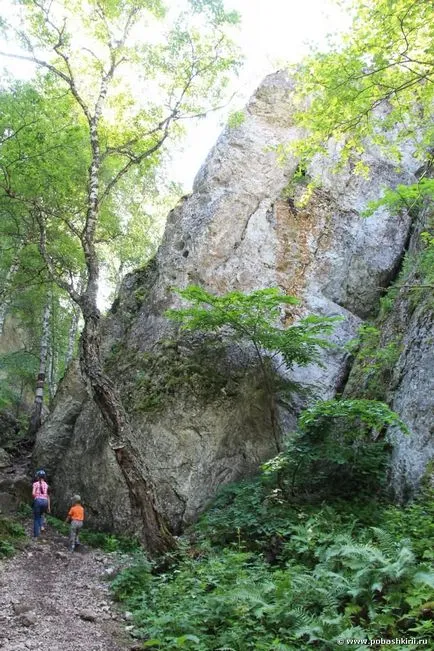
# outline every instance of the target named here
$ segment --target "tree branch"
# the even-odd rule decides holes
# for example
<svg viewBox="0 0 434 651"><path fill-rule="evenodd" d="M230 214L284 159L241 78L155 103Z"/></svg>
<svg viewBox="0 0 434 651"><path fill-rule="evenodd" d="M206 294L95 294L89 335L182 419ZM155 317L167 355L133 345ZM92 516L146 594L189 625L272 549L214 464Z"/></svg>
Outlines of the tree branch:
<svg viewBox="0 0 434 651"><path fill-rule="evenodd" d="M106 186L100 198L100 202L104 201L119 181L129 170L134 165L139 165L143 160L151 155L161 147L167 138L170 122L169 120L164 131L163 135L155 145L139 155L131 155L128 161L111 180Z"/></svg>

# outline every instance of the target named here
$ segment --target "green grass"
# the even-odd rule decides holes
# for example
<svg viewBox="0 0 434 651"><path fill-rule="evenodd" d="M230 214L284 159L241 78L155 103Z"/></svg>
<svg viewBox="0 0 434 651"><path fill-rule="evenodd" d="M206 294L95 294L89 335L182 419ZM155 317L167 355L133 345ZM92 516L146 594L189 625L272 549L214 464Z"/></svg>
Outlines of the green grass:
<svg viewBox="0 0 434 651"><path fill-rule="evenodd" d="M102 532L96 532L84 529L80 533L80 538L81 542L91 547L103 549L106 552L133 552L140 547L139 542L133 538L118 536ZM47 522L60 533L66 537L69 533L69 524L53 516L47 515Z"/></svg>
<svg viewBox="0 0 434 651"><path fill-rule="evenodd" d="M24 528L14 519L5 517L0 515L0 557L11 557L18 549L22 548L26 536Z"/></svg>

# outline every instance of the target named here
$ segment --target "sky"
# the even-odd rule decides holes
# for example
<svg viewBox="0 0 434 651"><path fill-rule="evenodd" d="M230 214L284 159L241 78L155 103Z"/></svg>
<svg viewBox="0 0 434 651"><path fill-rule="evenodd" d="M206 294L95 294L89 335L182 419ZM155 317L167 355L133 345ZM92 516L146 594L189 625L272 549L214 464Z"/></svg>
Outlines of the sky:
<svg viewBox="0 0 434 651"><path fill-rule="evenodd" d="M348 24L348 16L340 10L335 0L226 0L226 9L236 9L241 16L241 26L233 31L233 38L241 48L245 58L245 63L238 78L234 83L235 96L229 106L219 113L210 114L204 119L190 125L189 132L182 145L177 147L172 153L172 160L167 170L172 180L181 184L185 192L189 192L196 174L223 127L228 115L233 111L242 109L255 89L266 75L283 67L286 62L292 63L300 59L308 52L310 43L325 47L326 34L343 30ZM15 76L28 79L34 71L32 64L3 59L0 67L6 67ZM2 15L9 19L14 15L11 0L1 0ZM166 0L166 5L176 5L178 0Z"/></svg>
<svg viewBox="0 0 434 651"><path fill-rule="evenodd" d="M228 114L243 107L256 88L266 75L276 71L288 63L293 63L301 59L309 50L310 44L326 47L326 35L344 30L350 25L348 15L339 9L336 0L226 0L225 8L237 10L241 16L241 27L233 33L234 38L241 47L245 57L245 63L236 86L238 93L229 107L217 115L211 115L194 125L172 163L171 170L174 180L182 184L186 191L190 190L194 177L223 127Z"/></svg>
<svg viewBox="0 0 434 651"><path fill-rule="evenodd" d="M343 31L349 26L349 16L339 8L335 0L226 0L225 6L229 9L235 9L241 14L241 26L234 33L234 38L240 46L245 56L245 63L236 86L238 92L230 106L219 114L209 116L195 125L177 152L170 169L174 180L180 183L188 193L195 176L222 129L229 113L241 109L265 76L283 67L287 63L294 63L308 53L311 44L325 47L327 34Z"/></svg>

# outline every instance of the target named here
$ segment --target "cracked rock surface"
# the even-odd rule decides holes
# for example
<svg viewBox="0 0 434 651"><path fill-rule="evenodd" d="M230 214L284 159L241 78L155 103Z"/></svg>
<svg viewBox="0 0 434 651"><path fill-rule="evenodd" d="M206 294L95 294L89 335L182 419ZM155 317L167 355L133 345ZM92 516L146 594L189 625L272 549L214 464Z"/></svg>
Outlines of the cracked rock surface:
<svg viewBox="0 0 434 651"><path fill-rule="evenodd" d="M391 215L381 208L368 218L361 215L370 201L380 198L384 187L414 182L420 164L404 142L400 170L371 145L364 155L374 174L368 179L353 174L349 164L336 174L337 151L331 142L328 155L314 160L306 171L305 181L316 179L319 185L302 208L298 200L303 190L294 176L299 161L294 153L279 161L276 148L302 137L302 132L294 124L293 81L282 71L267 77L246 106L243 124L223 131L196 177L193 190L168 216L164 237L156 257L146 267L126 277L104 327L103 347L109 371L119 388L130 419L133 446L156 487L160 509L177 534L203 511L222 485L256 473L260 463L278 452L267 396L259 369L248 357L243 371L239 347L229 347L213 362L208 359L194 359L194 346L179 336L164 312L181 304L172 288L195 284L217 294L235 290L245 292L274 286L300 299L300 306L281 315L282 328L307 313L339 318L332 338L336 346L322 353L322 363L290 370L290 378L308 387L316 398L329 399L342 391L351 365L346 344L357 336L359 326L376 313L382 293L397 274L411 231L411 217L404 211ZM136 515L131 511L127 487L107 443L108 432L97 409L85 390L76 369L71 369L60 389L52 414L37 435L34 466L47 468L53 489L55 510L65 511L70 496L78 490L89 507L89 520L95 528L134 533ZM303 400L298 396L289 407L281 405L282 432L292 431ZM221 384L219 374L230 379Z"/></svg>

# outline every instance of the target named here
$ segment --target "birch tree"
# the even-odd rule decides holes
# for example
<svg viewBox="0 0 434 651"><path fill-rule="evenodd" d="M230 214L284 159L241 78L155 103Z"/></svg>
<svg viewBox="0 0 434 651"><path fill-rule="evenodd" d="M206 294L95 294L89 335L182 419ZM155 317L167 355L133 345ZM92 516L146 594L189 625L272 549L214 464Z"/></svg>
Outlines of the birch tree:
<svg viewBox="0 0 434 651"><path fill-rule="evenodd" d="M52 296L49 292L44 306L42 320L42 331L40 344L39 365L38 374L36 383L34 403L30 419L28 432L31 436L35 435L41 424L42 409L43 405L44 392L50 355L51 325L50 320L52 308Z"/></svg>
<svg viewBox="0 0 434 651"><path fill-rule="evenodd" d="M151 31L166 12L160 0L91 0L66 4L49 0L18 0L17 5L25 8L26 28L18 33L24 52L4 51L1 55L32 62L47 75L48 82L63 98L66 93L76 119L74 123L84 137L77 155L80 162L87 155L87 168L84 175L72 159L74 152L69 141L67 154L77 178L73 201L63 192L47 201L34 191L22 197L15 187L13 177L4 174L3 191L11 201L27 202L28 210L39 231L39 251L51 278L64 290L80 309L84 323L80 341L80 361L81 369L110 432L109 441L129 490L133 512L142 523L140 534L144 544L152 554L173 546L173 540L162 518L148 468L140 465L132 443L131 427L117 389L104 370L101 354L100 314L96 303L101 270L98 243L110 236L115 198L134 169L140 171L143 183L150 182L163 155L165 145L169 138L180 135L184 121L203 115L221 104L230 73L237 64L236 55L224 32L225 25L235 20L236 16L225 12L219 0L193 0L189 3L189 15L182 15L166 36L152 43ZM50 234L53 230L62 231L81 252L86 278L83 288L78 288L74 271L66 267L58 246L52 248ZM136 36L139 30L150 35L151 40L144 43ZM133 86L143 86L139 102ZM80 34L83 42L74 41L73 34ZM134 82L125 81L133 74Z"/></svg>
<svg viewBox="0 0 434 651"><path fill-rule="evenodd" d="M13 259L9 268L8 268L0 290L0 336L2 335L5 321L11 299L11 290L15 276L19 268L19 249Z"/></svg>
<svg viewBox="0 0 434 651"><path fill-rule="evenodd" d="M74 305L72 309L72 313L71 318L70 325L68 333L68 344L65 359L65 367L68 367L72 360L74 356L78 333L79 321L79 311L78 306Z"/></svg>

